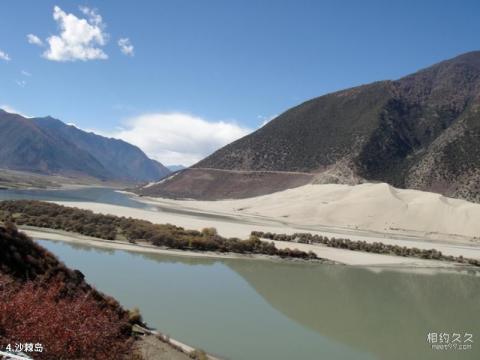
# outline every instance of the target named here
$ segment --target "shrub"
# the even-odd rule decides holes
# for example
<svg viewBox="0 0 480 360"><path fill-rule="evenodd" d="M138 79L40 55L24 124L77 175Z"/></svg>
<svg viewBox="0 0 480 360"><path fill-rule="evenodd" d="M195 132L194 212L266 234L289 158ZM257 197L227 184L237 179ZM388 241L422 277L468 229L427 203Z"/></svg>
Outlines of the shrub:
<svg viewBox="0 0 480 360"><path fill-rule="evenodd" d="M14 217L17 224L60 229L108 240L120 238L125 239L132 243L141 240L149 242L153 245L183 250L211 251L276 255L284 257L293 257L305 259L313 259L312 255L299 251L279 251L274 244L261 241L259 237L254 234L247 240L243 240L236 238L225 238L219 235L214 227L204 228L201 232L194 230L189 230L169 224L154 224L148 221L110 215L96 214L91 211L78 209L45 202L29 200L0 201L0 221L8 221ZM272 234L272 238L283 240L292 240L291 236Z"/></svg>
<svg viewBox="0 0 480 360"><path fill-rule="evenodd" d="M94 297L92 293L74 297L63 296L65 284L58 278L49 283L40 285L32 282L28 282L18 287L8 286L0 293L0 345L5 346L9 343L39 343L43 345L44 351L34 355L39 359L121 359L130 352L131 345L129 338L130 328L128 324L128 320L113 309L101 305Z"/></svg>
<svg viewBox="0 0 480 360"><path fill-rule="evenodd" d="M338 239L333 237L329 239L328 237L319 235L314 235L306 233L296 233L292 235L269 233L271 232L252 231L251 235L259 238L301 243L319 243L330 247L382 254L388 254L407 257L411 257L449 261L453 262L466 263L473 266L480 266L480 261L475 259L467 259L462 256L455 257L443 255L440 251L434 249L426 250L421 250L417 248L413 248L401 247L397 245L391 245L378 242L368 243L365 241L353 241L349 239ZM307 254L287 249L278 251L278 255L284 257L288 256L306 258L304 256L318 258L311 251Z"/></svg>
<svg viewBox="0 0 480 360"><path fill-rule="evenodd" d="M207 354L202 350L197 349L192 351L188 354L189 356L189 357L195 360L208 360L209 358Z"/></svg>

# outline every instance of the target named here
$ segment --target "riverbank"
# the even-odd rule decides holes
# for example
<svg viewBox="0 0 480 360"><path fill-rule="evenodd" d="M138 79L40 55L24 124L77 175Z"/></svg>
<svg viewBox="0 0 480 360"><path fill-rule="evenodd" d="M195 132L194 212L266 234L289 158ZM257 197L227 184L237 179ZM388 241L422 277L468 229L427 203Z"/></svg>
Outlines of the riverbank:
<svg viewBox="0 0 480 360"><path fill-rule="evenodd" d="M165 335L158 331L149 329L136 325L132 329L140 338L137 343L137 350L145 359L152 360L182 360L186 359L201 360L220 360L220 358L214 356L206 353L202 350L196 349L184 343Z"/></svg>
<svg viewBox="0 0 480 360"><path fill-rule="evenodd" d="M466 238L457 238L437 240L419 237L415 234L404 236L368 231L357 230L357 231L326 227L313 229L271 218L250 217L244 214L237 214L220 213L213 210L209 212L207 208L197 209L187 206L190 202L159 199L154 201L135 196L136 201L146 201L152 205L152 209L141 209L100 203L56 201L57 204L90 210L96 213L136 218L146 220L158 224L172 224L190 229L200 230L204 228L215 227L222 236L232 237L247 238L252 231L293 234L306 232L329 237L340 237L347 238L353 241L380 242L391 245L428 250L433 248L445 255L458 256L480 260L480 247L477 241ZM318 245L311 245L315 247L311 250L321 257L333 261L351 265L404 264L408 266L417 266L419 262L415 259L393 256L367 253L322 247ZM295 248L298 244L286 243L280 243L281 247ZM202 206L217 202L202 202Z"/></svg>
<svg viewBox="0 0 480 360"><path fill-rule="evenodd" d="M115 297L128 308L139 308L148 324L187 344L227 359L256 359L299 360L340 358L370 360L374 358L395 359L393 345L400 335L409 345L407 358L428 358L431 353L424 341L425 328L447 328L453 324L460 328L473 329L477 327L473 314L478 313L479 275L473 276L470 269L459 270L434 268L378 267L371 268L350 266L327 265L305 262L275 261L254 261L247 259L223 259L219 260L168 256L107 250L62 242L38 241L41 245L60 257L67 265L79 270L100 289ZM374 355L367 357L363 356L366 352ZM457 309L449 312L444 309Z"/></svg>
<svg viewBox="0 0 480 360"><path fill-rule="evenodd" d="M202 214L203 213L226 217L235 217L243 221L276 223L284 226L322 231L329 230L343 233L362 234L396 238L419 238L425 241L470 244L475 243L480 245L480 222L476 221L480 216L480 204L446 197L439 194L415 190L398 189L384 183L365 183L359 185L323 184L307 185L262 196L243 199L208 201L186 200L175 200L162 198L142 197L132 194L136 200L166 209Z"/></svg>
<svg viewBox="0 0 480 360"><path fill-rule="evenodd" d="M254 254L220 253L220 252L180 250L163 248L144 242L131 243L126 241L112 240L106 240L65 231L53 229L35 227L31 226L19 226L18 228L24 232L29 236L33 238L65 242L69 243L86 245L99 248L144 253L162 254L185 257L224 259L252 259L278 261L304 261L296 259L284 259L274 256ZM312 262L317 260L308 260Z"/></svg>
<svg viewBox="0 0 480 360"><path fill-rule="evenodd" d="M111 240L106 240L82 235L65 231L27 226L20 226L19 228L28 235L33 238L65 242L69 243L85 245L107 249L144 253L160 254L187 257L222 259L244 259L278 261L304 261L296 259L283 259L273 256L253 254L242 254L211 252L207 252L187 251L161 248L145 243L139 243L133 244L125 241ZM295 248L306 252L312 251L320 258L334 264L339 264L364 267L391 267L414 268L464 268L465 266L449 262L369 253L328 247L317 244L305 244L280 241L272 241L278 249Z"/></svg>

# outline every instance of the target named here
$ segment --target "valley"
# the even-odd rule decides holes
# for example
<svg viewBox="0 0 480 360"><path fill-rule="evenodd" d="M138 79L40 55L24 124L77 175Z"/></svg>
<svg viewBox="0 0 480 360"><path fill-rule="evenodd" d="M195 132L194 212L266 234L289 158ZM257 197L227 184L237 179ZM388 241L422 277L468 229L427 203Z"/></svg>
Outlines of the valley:
<svg viewBox="0 0 480 360"><path fill-rule="evenodd" d="M351 360L449 359L450 352L435 352L425 339L433 330L479 333L480 259L480 51L473 51L454 57L395 80L383 80L329 93L296 105L253 129L243 129L233 123L208 124L207 136L200 130L206 122L183 114L143 115L117 128L115 133L140 145L87 131L49 116L29 117L0 109L0 298L4 310L0 315L0 350L12 338L28 341L34 332L53 352L38 358L63 358L184 360L249 359L308 360L317 358ZM176 136L185 129L175 128L174 120L200 134L209 151L199 156L196 142ZM33 332L17 326L22 320L12 317L17 302L26 308L32 303L36 311L27 318ZM67 338L71 348L62 348L61 337L48 337L47 327ZM478 359L478 349L457 353L460 359ZM132 133L134 125L149 130L140 137ZM188 155L190 166L178 165L183 151ZM175 165L167 166L156 160L161 153ZM236 132L235 140L224 141L225 132ZM71 310L84 307L85 321ZM45 315L45 309L57 315L58 322ZM150 133L151 127L166 130L166 137L161 132ZM104 348L92 346L97 335ZM45 307L32 293L48 300ZM212 149L210 142L218 143L220 137L223 145ZM64 331L63 324L69 324L76 330ZM113 347L111 353L104 351L109 342Z"/></svg>

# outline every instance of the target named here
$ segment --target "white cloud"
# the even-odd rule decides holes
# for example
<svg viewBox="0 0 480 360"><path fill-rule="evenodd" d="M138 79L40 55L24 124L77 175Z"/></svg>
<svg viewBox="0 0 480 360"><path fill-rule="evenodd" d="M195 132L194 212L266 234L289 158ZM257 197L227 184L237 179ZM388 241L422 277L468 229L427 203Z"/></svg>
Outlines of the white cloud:
<svg viewBox="0 0 480 360"><path fill-rule="evenodd" d="M9 61L11 60L10 56L6 53L4 51L0 50L0 59L5 61Z"/></svg>
<svg viewBox="0 0 480 360"><path fill-rule="evenodd" d="M233 122L218 121L214 122L184 113L153 113L139 116L126 121L124 128L108 135L113 137L122 139L139 147L151 157L167 165L174 164L192 165L221 147L251 132L251 129L241 127Z"/></svg>
<svg viewBox="0 0 480 360"><path fill-rule="evenodd" d="M104 31L105 27L102 21L102 17L94 10L84 7L80 8L81 12L88 18L79 18L73 14L64 12L59 6L54 6L53 17L59 27L60 31L59 35L54 35L47 38L48 49L42 54L45 58L55 61L73 61L80 60L84 61L98 59L107 59L108 57L101 47L105 45L108 39L108 34Z"/></svg>
<svg viewBox="0 0 480 360"><path fill-rule="evenodd" d="M21 74L25 76L30 77L32 74L25 70L23 70L22 69Z"/></svg>
<svg viewBox="0 0 480 360"><path fill-rule="evenodd" d="M82 13L87 16L92 24L102 27L104 27L104 25L102 23L103 19L102 18L97 12L95 9L91 9L85 6L80 6L79 8Z"/></svg>
<svg viewBox="0 0 480 360"><path fill-rule="evenodd" d="M37 36L33 34L27 34L27 39L28 43L33 44L39 46L43 46L44 44L42 40Z"/></svg>
<svg viewBox="0 0 480 360"><path fill-rule="evenodd" d="M25 87L27 83L25 80L15 80L15 82L18 86L23 87Z"/></svg>
<svg viewBox="0 0 480 360"><path fill-rule="evenodd" d="M120 38L118 41L118 46L119 46L122 53L129 56L133 56L134 54L134 47L129 38Z"/></svg>

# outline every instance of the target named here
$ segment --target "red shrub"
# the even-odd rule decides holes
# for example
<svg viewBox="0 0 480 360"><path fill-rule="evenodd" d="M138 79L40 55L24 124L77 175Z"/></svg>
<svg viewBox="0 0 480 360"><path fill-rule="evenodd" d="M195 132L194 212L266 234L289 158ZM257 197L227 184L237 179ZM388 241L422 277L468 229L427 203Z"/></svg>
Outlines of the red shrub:
<svg viewBox="0 0 480 360"><path fill-rule="evenodd" d="M64 291L64 285L58 278L40 286L32 282L28 282L16 287L0 285L0 343L2 347L9 343L42 343L44 349L43 353L30 354L37 359L120 359L130 352L129 330L128 319L113 308L100 303L92 297L92 291L78 293L74 296L61 296Z"/></svg>

